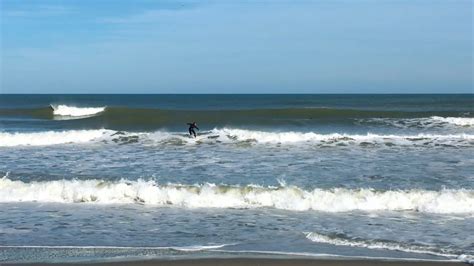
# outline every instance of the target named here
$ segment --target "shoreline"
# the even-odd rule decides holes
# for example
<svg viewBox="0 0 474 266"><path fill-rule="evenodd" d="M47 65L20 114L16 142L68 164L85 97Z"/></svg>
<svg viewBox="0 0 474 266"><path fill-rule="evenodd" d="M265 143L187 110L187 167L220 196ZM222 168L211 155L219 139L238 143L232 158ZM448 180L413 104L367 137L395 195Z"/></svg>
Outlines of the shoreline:
<svg viewBox="0 0 474 266"><path fill-rule="evenodd" d="M470 265L466 262L456 261L446 261L404 260L391 260L369 259L319 259L297 258L197 258L195 259L159 259L141 260L119 261L86 262L44 263L0 263L1 266L40 266L63 265L70 265L109 266L113 265L124 266L145 266L162 265L181 266L190 265L194 266L209 265L244 266L268 266L272 265L279 266L304 266L309 265L332 266L343 265L366 266L374 266L378 265L387 266L394 266L398 265L407 266L439 266Z"/></svg>

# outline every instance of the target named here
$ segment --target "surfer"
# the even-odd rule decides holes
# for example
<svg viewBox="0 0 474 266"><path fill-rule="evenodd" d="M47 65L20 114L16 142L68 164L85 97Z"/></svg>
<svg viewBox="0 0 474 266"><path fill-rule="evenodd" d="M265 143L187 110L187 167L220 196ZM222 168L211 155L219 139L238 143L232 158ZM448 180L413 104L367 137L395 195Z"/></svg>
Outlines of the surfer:
<svg viewBox="0 0 474 266"><path fill-rule="evenodd" d="M200 129L197 126L196 122L192 122L194 123L187 123L188 126L189 124L189 132L190 136L192 136L196 137L196 132L194 130L195 127L198 131Z"/></svg>

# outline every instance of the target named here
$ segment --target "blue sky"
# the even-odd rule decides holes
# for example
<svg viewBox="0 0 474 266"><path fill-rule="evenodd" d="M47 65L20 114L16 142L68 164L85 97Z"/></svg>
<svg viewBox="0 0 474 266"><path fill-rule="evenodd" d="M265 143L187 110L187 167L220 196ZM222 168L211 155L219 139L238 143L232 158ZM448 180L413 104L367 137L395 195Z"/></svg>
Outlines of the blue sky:
<svg viewBox="0 0 474 266"><path fill-rule="evenodd" d="M416 0L394 1L375 0L371 1L334 0L318 1L225 1L171 1L69 0L57 1L1 0L1 92L6 93L415 93L473 92L473 1Z"/></svg>

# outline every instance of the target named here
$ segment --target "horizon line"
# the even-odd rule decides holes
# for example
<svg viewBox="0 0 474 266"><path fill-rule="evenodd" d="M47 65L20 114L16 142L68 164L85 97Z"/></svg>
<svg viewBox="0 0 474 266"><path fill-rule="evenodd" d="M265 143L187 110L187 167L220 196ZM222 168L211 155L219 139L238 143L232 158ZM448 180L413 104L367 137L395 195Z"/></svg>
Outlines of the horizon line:
<svg viewBox="0 0 474 266"><path fill-rule="evenodd" d="M474 92L438 92L434 93L420 92L409 93L411 92L399 93L361 93L299 93L6 93L0 92L0 95L457 95L474 95Z"/></svg>

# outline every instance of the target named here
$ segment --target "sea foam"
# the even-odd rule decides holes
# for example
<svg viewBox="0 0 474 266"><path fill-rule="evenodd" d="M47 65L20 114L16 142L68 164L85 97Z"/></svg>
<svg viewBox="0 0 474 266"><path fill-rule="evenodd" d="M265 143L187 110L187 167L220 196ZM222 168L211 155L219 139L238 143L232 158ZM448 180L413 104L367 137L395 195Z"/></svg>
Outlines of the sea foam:
<svg viewBox="0 0 474 266"><path fill-rule="evenodd" d="M155 132L119 132L105 129L95 130L81 130L51 131L27 133L0 133L0 146L33 146L91 142L99 140L110 140L116 143L133 143L140 142L146 144L161 144L178 145L187 144L194 145L202 143L236 143L265 144L308 144L329 146L352 145L421 146L474 146L474 134L427 134L395 135L391 134L385 135L368 133L364 134L349 134L339 133L321 134L314 132L273 132L239 129L224 128L222 129L214 129L204 134L200 134L197 139L191 138L184 133L159 131Z"/></svg>
<svg viewBox="0 0 474 266"><path fill-rule="evenodd" d="M142 204L162 206L174 206L190 208L255 208L264 207L296 211L304 211L311 210L329 212L341 212L357 210L366 211L413 211L431 213L474 213L474 191L466 189L446 189L438 191L418 190L400 190L378 191L364 188L360 189L348 189L342 188L306 190L295 186L277 187L265 187L252 185L244 186L234 186L210 184L188 185L175 184L161 185L153 181L135 181L123 180L114 182L94 179L86 180L64 180L33 182L24 182L3 177L0 181L0 202L40 202L79 203L84 202L102 204Z"/></svg>
<svg viewBox="0 0 474 266"><path fill-rule="evenodd" d="M342 234L332 235L322 234L315 232L306 233L306 238L313 242L320 243L335 245L340 246L345 246L365 248L372 249L381 249L414 253L424 254L428 254L438 256L448 257L453 259L457 259L463 261L467 261L466 255L458 255L453 251L430 246L410 244L404 243L399 243L392 241L375 240L371 240L356 238L351 238Z"/></svg>
<svg viewBox="0 0 474 266"><path fill-rule="evenodd" d="M12 133L0 132L0 146L6 147L21 146L35 146L50 145L72 143L82 143L89 142L95 139L102 137L105 133L110 131L101 129L103 130L79 130L57 131L34 132L32 133Z"/></svg>
<svg viewBox="0 0 474 266"><path fill-rule="evenodd" d="M234 142L247 142L265 144L291 144L306 143L325 146L356 145L376 145L399 146L474 146L474 134L423 134L401 135L388 134L386 135L367 133L368 134L351 134L339 133L321 134L314 132L272 132L238 129L233 129L225 128L223 129L214 129L211 134L219 136L218 140L225 142L230 140Z"/></svg>
<svg viewBox="0 0 474 266"><path fill-rule="evenodd" d="M474 118L460 117L444 117L435 116L431 117L432 120L441 122L455 125L460 126L474 126Z"/></svg>

